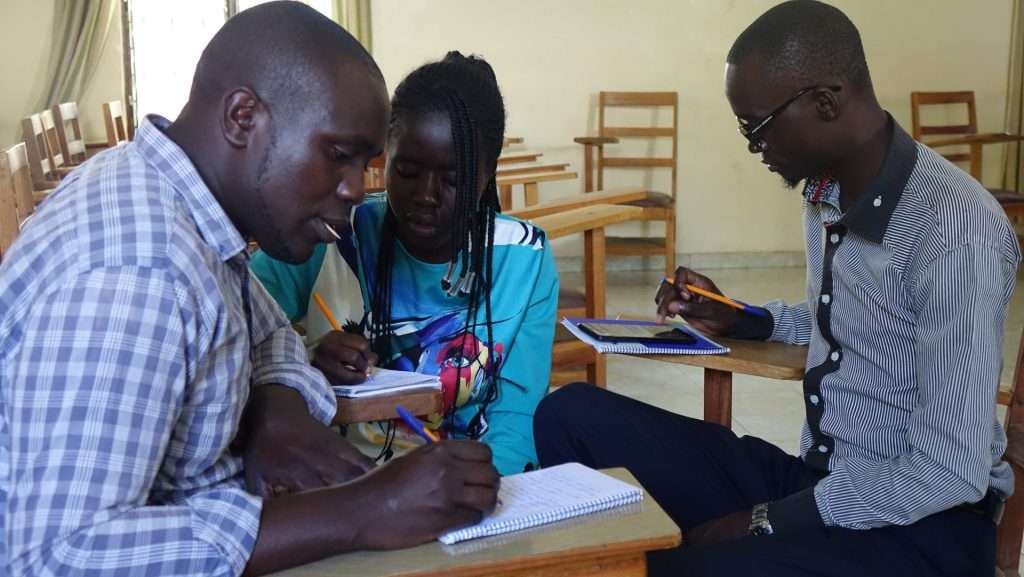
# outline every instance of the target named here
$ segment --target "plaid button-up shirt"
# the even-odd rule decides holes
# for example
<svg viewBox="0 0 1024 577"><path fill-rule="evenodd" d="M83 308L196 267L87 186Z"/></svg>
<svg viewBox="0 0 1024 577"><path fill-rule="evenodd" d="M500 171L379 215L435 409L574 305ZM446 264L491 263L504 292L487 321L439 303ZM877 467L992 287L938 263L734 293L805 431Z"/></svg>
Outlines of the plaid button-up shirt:
<svg viewBox="0 0 1024 577"><path fill-rule="evenodd" d="M0 575L239 575L256 540L262 502L244 489L242 460L230 451L251 386L277 382L300 391L315 418L327 423L334 415L335 399L322 375L308 365L302 342L258 282L250 282L244 241L183 151L162 133L168 121L154 116L143 123L134 142L100 154L70 175L35 214L0 268Z"/></svg>

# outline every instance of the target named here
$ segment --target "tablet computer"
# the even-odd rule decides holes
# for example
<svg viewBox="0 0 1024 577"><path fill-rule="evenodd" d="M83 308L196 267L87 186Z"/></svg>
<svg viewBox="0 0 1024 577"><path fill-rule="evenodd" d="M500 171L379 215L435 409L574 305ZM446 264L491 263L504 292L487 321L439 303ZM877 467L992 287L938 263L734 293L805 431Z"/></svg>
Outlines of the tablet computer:
<svg viewBox="0 0 1024 577"><path fill-rule="evenodd" d="M595 339L606 342L631 342L654 343L696 344L696 338L682 329L669 325L647 324L625 324L610 322L589 321L580 322L577 326Z"/></svg>

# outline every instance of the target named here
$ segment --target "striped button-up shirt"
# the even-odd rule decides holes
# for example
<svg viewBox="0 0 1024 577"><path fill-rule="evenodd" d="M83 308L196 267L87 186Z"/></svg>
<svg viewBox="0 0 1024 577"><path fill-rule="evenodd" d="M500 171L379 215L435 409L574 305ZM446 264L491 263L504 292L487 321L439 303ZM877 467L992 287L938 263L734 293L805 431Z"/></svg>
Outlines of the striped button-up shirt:
<svg viewBox="0 0 1024 577"><path fill-rule="evenodd" d="M980 184L927 147L915 142L890 118L891 144L880 175L845 214L839 206L840 186L831 179L810 179L805 186L807 301L795 306L769 302L772 322L761 334L777 341L809 345L804 391L806 418L801 441L801 456L809 466L827 473L814 487L769 505L769 519L787 527L813 524L862 529L912 522L957 505L980 500L990 489L1007 496L1013 491L1012 471L1001 459L1007 440L994 411L1001 369L1003 326L1020 256L1017 239L998 203ZM740 332L757 333L746 325Z"/></svg>
<svg viewBox="0 0 1024 577"><path fill-rule="evenodd" d="M313 416L328 423L335 412L335 400L324 377L306 363L304 347L274 302L250 276L244 241L183 151L162 133L168 121L153 116L141 125L134 142L105 152L73 172L41 206L0 267L0 575L237 575L243 570L256 539L262 502L245 491L241 458L230 451L251 386L274 382L293 387L303 395Z"/></svg>

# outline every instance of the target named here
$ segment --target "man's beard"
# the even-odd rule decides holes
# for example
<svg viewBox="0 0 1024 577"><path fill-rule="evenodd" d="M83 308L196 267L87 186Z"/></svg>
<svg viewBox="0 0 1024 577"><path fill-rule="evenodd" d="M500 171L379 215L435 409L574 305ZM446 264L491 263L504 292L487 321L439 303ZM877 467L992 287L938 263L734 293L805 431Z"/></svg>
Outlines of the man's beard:
<svg viewBox="0 0 1024 577"><path fill-rule="evenodd" d="M804 179L795 179L789 178L780 174L780 178L783 182L784 186L789 189L793 190L797 189Z"/></svg>

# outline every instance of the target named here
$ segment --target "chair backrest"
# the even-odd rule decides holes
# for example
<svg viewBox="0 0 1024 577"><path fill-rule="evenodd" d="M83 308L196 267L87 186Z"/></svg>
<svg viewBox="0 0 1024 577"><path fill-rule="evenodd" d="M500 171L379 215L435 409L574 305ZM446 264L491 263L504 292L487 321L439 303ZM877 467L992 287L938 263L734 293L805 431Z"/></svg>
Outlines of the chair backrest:
<svg viewBox="0 0 1024 577"><path fill-rule="evenodd" d="M44 130L45 141L48 149L52 168L54 171L67 165L68 159L61 152L55 119L52 110L45 110L38 113Z"/></svg>
<svg viewBox="0 0 1024 577"><path fill-rule="evenodd" d="M977 134L977 119L975 103L975 96L973 91L953 91L949 92L911 92L912 134L914 139L927 144L929 136L960 136L972 134ZM965 124L923 125L921 119L921 108L928 106L946 106L948 105L959 105L966 108L967 120ZM952 162L970 162L972 158L972 152L961 152L942 155Z"/></svg>
<svg viewBox="0 0 1024 577"><path fill-rule="evenodd" d="M20 143L8 149L4 155L8 163L8 168L13 185L15 201L17 210L18 222L21 223L31 215L35 208L35 201L26 144Z"/></svg>
<svg viewBox="0 0 1024 577"><path fill-rule="evenodd" d="M386 161L386 152L370 160L364 175L364 184L366 193L381 192L385 190L386 177L385 173Z"/></svg>
<svg viewBox="0 0 1024 577"><path fill-rule="evenodd" d="M18 233L19 227L13 182L9 168L6 153L0 156L0 260L4 257L13 243Z"/></svg>
<svg viewBox="0 0 1024 577"><path fill-rule="evenodd" d="M47 147L45 131L40 114L36 113L22 119L23 138L27 150L34 187L38 189L52 188L57 179L50 153Z"/></svg>
<svg viewBox="0 0 1024 577"><path fill-rule="evenodd" d="M1008 443L1004 458L1012 467L1015 479L1014 494L1008 499L1004 513L997 530L997 566L1005 576L1017 576L1024 534L1024 338L1023 336L1019 350L1004 425L1007 433ZM999 399L1001 403L1006 401L1006 397L1001 393Z"/></svg>
<svg viewBox="0 0 1024 577"><path fill-rule="evenodd" d="M79 110L76 102L67 102L52 106L51 110L56 127L57 139L61 154L70 163L78 164L84 161L86 156L86 149L84 140L82 136L79 119Z"/></svg>
<svg viewBox="0 0 1024 577"><path fill-rule="evenodd" d="M102 103L103 115L107 138L107 143L109 147L113 147L128 140L126 128L126 118L123 103L119 100Z"/></svg>
<svg viewBox="0 0 1024 577"><path fill-rule="evenodd" d="M647 139L653 146L659 138L671 139L671 157L646 156L636 157L610 156L609 152L614 149L612 144L598 148L597 169L597 190L604 190L604 172L606 168L668 168L671 172L671 196L675 199L677 182L678 94L674 92L607 92L603 91L599 93L598 124L599 135L624 139ZM651 109L655 113L661 109L670 109L672 118L671 126L655 126L653 121L642 125L609 124L609 109L622 107Z"/></svg>

